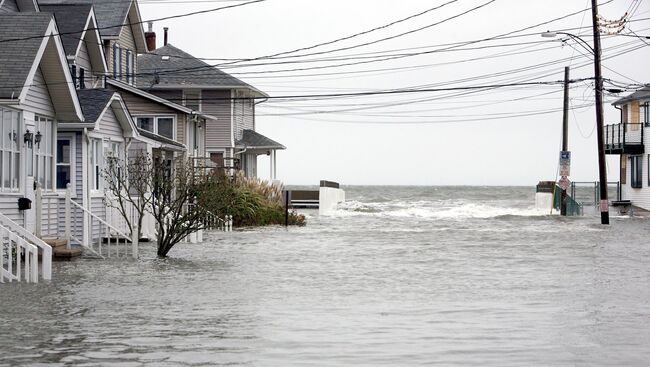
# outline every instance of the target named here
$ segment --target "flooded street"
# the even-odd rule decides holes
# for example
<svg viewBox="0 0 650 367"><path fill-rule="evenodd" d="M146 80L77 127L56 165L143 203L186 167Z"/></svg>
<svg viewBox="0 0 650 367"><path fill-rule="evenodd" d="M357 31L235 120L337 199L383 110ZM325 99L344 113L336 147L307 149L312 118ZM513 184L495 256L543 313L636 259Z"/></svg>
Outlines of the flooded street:
<svg viewBox="0 0 650 367"><path fill-rule="evenodd" d="M533 188L505 188L439 187L347 187L348 201L333 216L323 217L308 212L308 227L286 229L277 227L210 234L202 245L178 244L167 259L156 259L154 244L142 244L140 260L84 260L55 264L52 283L0 285L0 365L168 366L185 365L283 366L544 365L562 366L603 365L647 365L650 355L650 242L648 238L650 219L613 217L611 227L601 227L596 217L560 218L535 213Z"/></svg>

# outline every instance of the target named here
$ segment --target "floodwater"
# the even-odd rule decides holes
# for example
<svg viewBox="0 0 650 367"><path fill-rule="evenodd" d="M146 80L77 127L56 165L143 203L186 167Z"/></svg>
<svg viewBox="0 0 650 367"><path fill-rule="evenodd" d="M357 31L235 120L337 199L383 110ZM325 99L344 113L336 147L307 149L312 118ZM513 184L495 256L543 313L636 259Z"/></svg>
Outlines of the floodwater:
<svg viewBox="0 0 650 367"><path fill-rule="evenodd" d="M197 245L179 244L165 260L156 259L154 245L142 245L141 260L84 260L56 264L52 283L0 285L0 365L161 366L220 365L239 366L415 366L419 365L544 366L642 366L650 364L650 261L649 218L613 217L611 227L601 227L597 217L565 218L547 216L533 210L534 188L474 187L347 187L349 201L328 218L309 213L309 225L302 228L270 228L211 234L207 242Z"/></svg>

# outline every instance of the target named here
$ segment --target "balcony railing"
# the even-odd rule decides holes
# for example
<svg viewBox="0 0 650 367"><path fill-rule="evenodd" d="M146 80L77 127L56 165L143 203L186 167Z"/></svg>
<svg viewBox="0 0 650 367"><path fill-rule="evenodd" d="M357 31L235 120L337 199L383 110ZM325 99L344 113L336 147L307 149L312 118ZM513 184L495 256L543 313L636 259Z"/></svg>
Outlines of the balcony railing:
<svg viewBox="0 0 650 367"><path fill-rule="evenodd" d="M605 148L606 154L640 154L644 153L644 124L638 123L621 123L605 126Z"/></svg>

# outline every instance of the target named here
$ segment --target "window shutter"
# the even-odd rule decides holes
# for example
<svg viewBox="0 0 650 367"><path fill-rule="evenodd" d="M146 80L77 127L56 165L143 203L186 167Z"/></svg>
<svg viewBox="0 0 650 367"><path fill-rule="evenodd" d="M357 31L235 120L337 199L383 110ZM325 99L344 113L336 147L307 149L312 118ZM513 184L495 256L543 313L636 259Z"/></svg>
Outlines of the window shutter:
<svg viewBox="0 0 650 367"><path fill-rule="evenodd" d="M117 48L118 50L117 44L113 44L113 75L114 79L117 79L117 74L118 76L117 69Z"/></svg>

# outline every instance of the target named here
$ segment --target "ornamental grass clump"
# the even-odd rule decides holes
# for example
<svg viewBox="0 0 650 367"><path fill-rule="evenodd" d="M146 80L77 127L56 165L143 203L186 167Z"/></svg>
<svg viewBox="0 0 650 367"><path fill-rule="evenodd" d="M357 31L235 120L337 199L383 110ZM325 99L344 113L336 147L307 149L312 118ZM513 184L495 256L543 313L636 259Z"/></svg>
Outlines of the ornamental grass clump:
<svg viewBox="0 0 650 367"><path fill-rule="evenodd" d="M216 178L200 196L199 201L207 210L219 215L232 215L234 225L240 227L274 225L285 224L285 212L283 194L283 186L268 181L255 178L246 177L240 172L232 177L225 176ZM289 214L289 225L305 225L305 216L292 211Z"/></svg>

